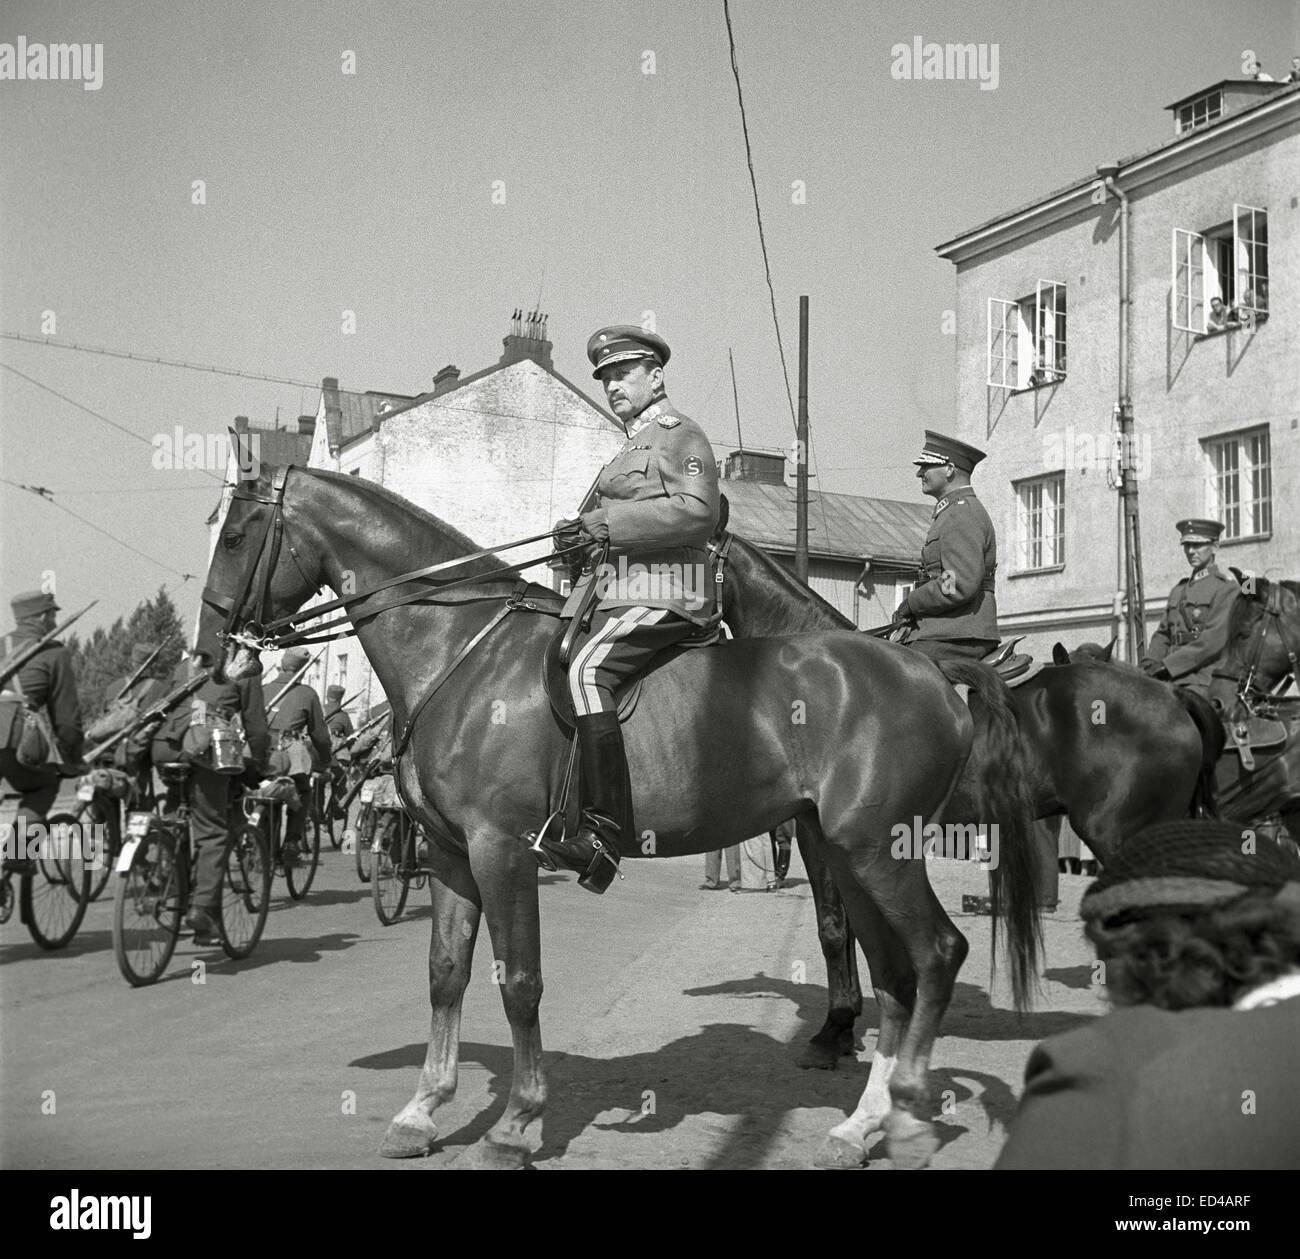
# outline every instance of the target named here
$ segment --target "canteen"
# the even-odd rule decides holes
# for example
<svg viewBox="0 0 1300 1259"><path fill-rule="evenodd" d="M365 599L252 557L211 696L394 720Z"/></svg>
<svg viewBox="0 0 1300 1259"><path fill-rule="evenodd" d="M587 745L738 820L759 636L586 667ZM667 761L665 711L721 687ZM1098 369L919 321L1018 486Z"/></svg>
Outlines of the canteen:
<svg viewBox="0 0 1300 1259"><path fill-rule="evenodd" d="M243 738L233 730L216 729L211 732L211 767L216 773L234 775L242 774L244 770L243 749Z"/></svg>

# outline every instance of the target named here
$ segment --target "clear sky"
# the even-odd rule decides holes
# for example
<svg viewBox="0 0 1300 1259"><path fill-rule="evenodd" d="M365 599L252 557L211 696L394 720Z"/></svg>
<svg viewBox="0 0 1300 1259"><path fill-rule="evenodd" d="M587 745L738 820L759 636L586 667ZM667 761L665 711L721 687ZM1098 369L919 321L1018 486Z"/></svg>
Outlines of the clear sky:
<svg viewBox="0 0 1300 1259"><path fill-rule="evenodd" d="M584 343L596 327L651 312L675 352L668 376L673 402L702 423L722 454L736 438L726 350L734 348L745 443L786 446L793 435L762 268L721 0L439 0L435 3L4 2L0 42L102 43L103 85L0 80L0 330L38 336L50 310L60 339L313 382L335 374L345 388L420 393L447 362L468 373L493 363L515 306L547 310L558 371L591 390ZM911 460L926 428L952 426L956 340L942 330L956 275L932 250L941 240L1170 135L1169 101L1240 71L1246 48L1280 79L1300 41L1296 0L1011 0L905 4L850 0L733 0L732 17L791 386L795 388L799 294L811 297L810 403L817 487L916 500ZM56 502L144 551L142 559L32 495L0 483L0 599L54 571L65 608L100 599L86 626L109 621L168 583L188 621L196 609L217 482L200 472L154 469L149 442L160 433L221 433L236 413L264 423L316 410L317 392L0 340L0 361L136 434L135 440L9 371L0 371L3 477L52 489ZM998 45L998 85L892 79L891 47L913 40ZM192 181L206 181L206 205L192 205ZM794 180L806 185L806 204L792 203Z"/></svg>

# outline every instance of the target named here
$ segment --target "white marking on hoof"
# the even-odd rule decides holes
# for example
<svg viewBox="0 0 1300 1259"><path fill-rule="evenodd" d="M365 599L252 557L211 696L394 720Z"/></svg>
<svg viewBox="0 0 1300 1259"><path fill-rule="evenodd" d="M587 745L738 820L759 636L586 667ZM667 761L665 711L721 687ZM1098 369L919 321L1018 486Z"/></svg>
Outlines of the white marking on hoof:
<svg viewBox="0 0 1300 1259"><path fill-rule="evenodd" d="M866 1162L866 1153L861 1145L832 1132L825 1140L814 1158L814 1165L819 1168L840 1170L861 1168Z"/></svg>
<svg viewBox="0 0 1300 1259"><path fill-rule="evenodd" d="M392 1159L425 1157L430 1153L437 1139L437 1126L427 1117L422 1116L422 1122L411 1116L399 1117L391 1122L379 1149L379 1156Z"/></svg>

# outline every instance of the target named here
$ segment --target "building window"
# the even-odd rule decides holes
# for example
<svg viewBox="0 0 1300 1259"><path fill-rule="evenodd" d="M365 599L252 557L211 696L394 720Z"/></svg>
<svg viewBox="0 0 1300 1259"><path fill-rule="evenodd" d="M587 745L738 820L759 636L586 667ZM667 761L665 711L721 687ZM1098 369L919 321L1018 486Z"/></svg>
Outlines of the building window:
<svg viewBox="0 0 1300 1259"><path fill-rule="evenodd" d="M339 653L336 658L337 662L337 675L336 684L346 689L348 681L348 653Z"/></svg>
<svg viewBox="0 0 1300 1259"><path fill-rule="evenodd" d="M1231 222L1199 232L1173 228L1171 275L1174 329L1204 335L1242 326L1253 327L1256 322L1267 318L1269 306L1268 236L1267 213L1265 209L1235 203Z"/></svg>
<svg viewBox="0 0 1300 1259"><path fill-rule="evenodd" d="M1178 108L1176 116L1176 134L1181 134L1197 126L1202 125L1219 117L1223 111L1221 90L1215 90L1186 103Z"/></svg>
<svg viewBox="0 0 1300 1259"><path fill-rule="evenodd" d="M1066 332L1066 286L1058 282L1039 280L1034 293L1015 301L999 298L988 298L987 385L1013 391L1058 383L1067 375Z"/></svg>
<svg viewBox="0 0 1300 1259"><path fill-rule="evenodd" d="M1064 544L1064 513L1065 479L1063 471L1014 483L1016 503L1018 566L1023 571L1064 566L1065 561Z"/></svg>
<svg viewBox="0 0 1300 1259"><path fill-rule="evenodd" d="M1224 540L1272 534L1270 433L1266 427L1203 441L1207 482L1207 513L1225 524Z"/></svg>

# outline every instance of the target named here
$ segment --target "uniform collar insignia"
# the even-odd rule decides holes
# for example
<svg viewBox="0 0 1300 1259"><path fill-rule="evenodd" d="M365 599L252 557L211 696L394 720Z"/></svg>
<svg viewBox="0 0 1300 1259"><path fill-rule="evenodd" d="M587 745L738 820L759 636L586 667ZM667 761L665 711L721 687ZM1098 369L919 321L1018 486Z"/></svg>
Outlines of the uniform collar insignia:
<svg viewBox="0 0 1300 1259"><path fill-rule="evenodd" d="M677 426L680 422L680 418L671 414L671 405L665 397L653 402L642 411L637 418L638 421L656 419L663 428L671 428Z"/></svg>

